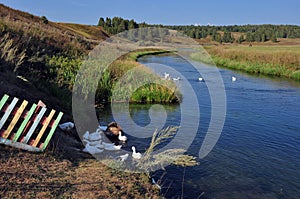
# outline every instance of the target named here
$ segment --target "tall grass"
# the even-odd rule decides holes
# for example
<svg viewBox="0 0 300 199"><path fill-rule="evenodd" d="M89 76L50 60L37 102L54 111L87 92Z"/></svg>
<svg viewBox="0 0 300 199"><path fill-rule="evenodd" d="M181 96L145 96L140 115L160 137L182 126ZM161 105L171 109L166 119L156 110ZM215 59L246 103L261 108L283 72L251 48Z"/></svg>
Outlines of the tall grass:
<svg viewBox="0 0 300 199"><path fill-rule="evenodd" d="M253 73L283 77L285 77L300 81L299 75L300 73L300 46L259 46L255 47L237 46L221 47L206 47L206 49L211 56L216 65L244 71L251 73Z"/></svg>
<svg viewBox="0 0 300 199"><path fill-rule="evenodd" d="M174 103L182 101L182 96L179 91L175 83L171 81L166 81L162 80L159 76L146 67L136 62L139 57L148 54L155 54L166 53L170 51L168 51L153 49L144 50L132 52L124 56L110 65L107 72L111 75L111 81L109 85L108 84L109 88L114 90L114 97L109 100L120 101L126 101L144 103L158 102L169 103Z"/></svg>

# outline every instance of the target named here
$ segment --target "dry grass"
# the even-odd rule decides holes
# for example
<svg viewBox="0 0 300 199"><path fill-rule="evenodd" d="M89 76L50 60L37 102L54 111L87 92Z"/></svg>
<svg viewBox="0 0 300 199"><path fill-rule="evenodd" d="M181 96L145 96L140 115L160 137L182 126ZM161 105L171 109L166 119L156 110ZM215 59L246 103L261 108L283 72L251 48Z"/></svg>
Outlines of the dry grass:
<svg viewBox="0 0 300 199"><path fill-rule="evenodd" d="M208 47L205 48L212 57L214 61L217 65L234 69L243 70L252 73L259 73L269 75L279 76L291 78L296 80L300 80L300 45L258 45L254 44L251 48L247 45L232 45ZM295 40L296 43L299 40Z"/></svg>
<svg viewBox="0 0 300 199"><path fill-rule="evenodd" d="M6 147L0 146L1 157L0 172L0 192L1 198L86 198L160 198L159 191L149 183L147 176L140 174L124 173L109 168L98 161L93 159L77 162L73 162L56 156L49 153L39 154L33 154L24 152Z"/></svg>

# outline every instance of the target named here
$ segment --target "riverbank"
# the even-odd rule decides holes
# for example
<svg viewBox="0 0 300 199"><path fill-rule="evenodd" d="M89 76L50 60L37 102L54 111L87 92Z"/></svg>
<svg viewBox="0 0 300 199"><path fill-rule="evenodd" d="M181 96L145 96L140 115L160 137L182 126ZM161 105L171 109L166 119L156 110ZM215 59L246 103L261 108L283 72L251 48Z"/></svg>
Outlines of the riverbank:
<svg viewBox="0 0 300 199"><path fill-rule="evenodd" d="M127 101L135 103L179 103L182 99L182 95L179 91L176 85L173 81L166 81L156 74L153 73L153 71L137 62L137 58L147 55L156 55L166 53L171 53L167 50L155 49L143 49L141 50L133 51L121 57L110 65L107 70L105 70L100 81L99 88L96 94L96 100L100 102L107 101L122 102ZM135 86L142 84L142 87L138 86L138 89L135 90ZM114 97L112 100L112 94L114 88ZM152 82L150 83L144 84L144 82ZM122 78L122 82L118 81ZM121 85L128 85L125 87Z"/></svg>
<svg viewBox="0 0 300 199"><path fill-rule="evenodd" d="M300 45L254 45L250 46L246 45L223 45L221 46L208 46L204 47L209 54L216 65L220 67L224 67L236 70L244 71L250 73L259 74L282 77L289 78L300 82Z"/></svg>

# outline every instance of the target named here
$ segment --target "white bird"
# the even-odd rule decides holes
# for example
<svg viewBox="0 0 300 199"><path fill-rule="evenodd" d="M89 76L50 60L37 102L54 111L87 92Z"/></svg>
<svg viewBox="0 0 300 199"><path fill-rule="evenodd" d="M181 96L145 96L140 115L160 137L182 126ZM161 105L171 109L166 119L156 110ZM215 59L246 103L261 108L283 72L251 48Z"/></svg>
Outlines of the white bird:
<svg viewBox="0 0 300 199"><path fill-rule="evenodd" d="M121 141L125 141L123 142L127 141L127 138L124 134L123 137L121 131L119 131L119 134L118 139Z"/></svg>
<svg viewBox="0 0 300 199"><path fill-rule="evenodd" d="M123 145L117 145L117 146L111 143L108 143L102 142L102 146L103 145L105 150L113 151L116 150L120 150L122 146Z"/></svg>
<svg viewBox="0 0 300 199"><path fill-rule="evenodd" d="M74 123L70 122L67 122L59 125L60 129L65 130L63 131L68 131L72 129L73 127L74 129Z"/></svg>
<svg viewBox="0 0 300 199"><path fill-rule="evenodd" d="M197 79L201 82L204 82L204 78L200 77Z"/></svg>
<svg viewBox="0 0 300 199"><path fill-rule="evenodd" d="M133 145L132 147L132 152L133 150L132 157L135 159L140 159L142 156L142 154L138 152L136 152L136 149Z"/></svg>
<svg viewBox="0 0 300 199"><path fill-rule="evenodd" d="M232 76L231 80L232 78L232 82L234 82L238 79L234 76Z"/></svg>
<svg viewBox="0 0 300 199"><path fill-rule="evenodd" d="M126 161L129 156L128 152L127 154L122 155L118 156L118 159L122 162Z"/></svg>
<svg viewBox="0 0 300 199"><path fill-rule="evenodd" d="M104 150L103 149L99 149L96 144L96 146L90 146L92 145L88 142L85 146L85 148L81 151L86 152L92 154L92 155L103 152Z"/></svg>
<svg viewBox="0 0 300 199"><path fill-rule="evenodd" d="M86 131L83 136L83 138L84 140L88 140L89 135L89 131Z"/></svg>
<svg viewBox="0 0 300 199"><path fill-rule="evenodd" d="M87 140L92 141L96 141L101 140L101 137L100 132L96 131L97 132L89 133L88 136Z"/></svg>
<svg viewBox="0 0 300 199"><path fill-rule="evenodd" d="M173 78L172 77L173 81L178 81L182 79L179 77L175 77L177 78Z"/></svg>
<svg viewBox="0 0 300 199"><path fill-rule="evenodd" d="M164 73L164 79L166 80L170 80L170 74L165 72Z"/></svg>

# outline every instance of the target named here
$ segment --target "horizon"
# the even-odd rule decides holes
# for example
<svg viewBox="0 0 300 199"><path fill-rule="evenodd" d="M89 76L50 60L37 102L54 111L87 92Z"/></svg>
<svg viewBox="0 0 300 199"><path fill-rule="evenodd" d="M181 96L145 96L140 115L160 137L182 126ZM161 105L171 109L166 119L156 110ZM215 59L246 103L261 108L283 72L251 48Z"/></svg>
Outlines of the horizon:
<svg viewBox="0 0 300 199"><path fill-rule="evenodd" d="M225 3L220 0L216 0L213 2L201 2L194 0L189 0L183 3L177 1L170 3L165 2L154 3L138 2L134 1L126 2L119 0L112 2L99 2L92 0L88 3L77 0L65 0L59 1L55 0L50 2L41 2L37 0L31 0L32 4L23 1L11 0L2 0L1 3L8 7L33 14L37 16L45 16L51 21L56 22L73 23L91 25L97 25L98 21L100 17L108 17L112 18L116 16L129 20L133 19L138 23L144 22L148 24L170 26L185 26L192 25L209 26L260 25L300 25L300 12L296 9L300 7L300 3L295 0L287 0L284 5L279 1L265 2L253 1L246 11L244 5L233 0L229 2ZM273 8L267 9L271 2ZM262 5L255 8L256 4ZM220 6L215 6L216 3ZM68 8L67 12L65 8ZM179 11L181 14L177 14ZM158 2L158 0L153 1Z"/></svg>

